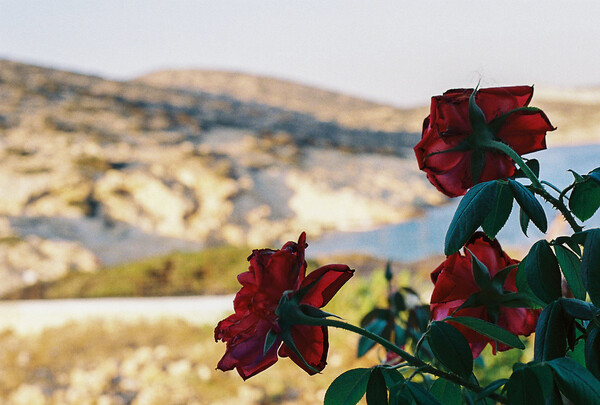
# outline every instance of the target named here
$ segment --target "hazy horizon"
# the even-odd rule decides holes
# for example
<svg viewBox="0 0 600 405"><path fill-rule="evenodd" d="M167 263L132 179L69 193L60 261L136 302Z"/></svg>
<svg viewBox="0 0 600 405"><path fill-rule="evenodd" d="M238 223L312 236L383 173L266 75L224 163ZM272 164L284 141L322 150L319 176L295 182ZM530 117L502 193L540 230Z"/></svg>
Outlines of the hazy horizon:
<svg viewBox="0 0 600 405"><path fill-rule="evenodd" d="M600 2L583 1L567 6L557 1L504 2L500 4L488 4L467 0L453 2L401 3L381 0L365 3L354 1L303 2L247 1L107 1L100 4L83 3L72 0L60 0L50 3L25 0L0 2L0 57L13 60L122 80L165 69L194 69L236 71L288 80L371 100L405 107L427 104L430 96L450 88L474 86L479 80L483 86L523 84L566 87L599 85L597 67L600 61L600 42L588 39L600 37L600 28L590 16L600 15Z"/></svg>

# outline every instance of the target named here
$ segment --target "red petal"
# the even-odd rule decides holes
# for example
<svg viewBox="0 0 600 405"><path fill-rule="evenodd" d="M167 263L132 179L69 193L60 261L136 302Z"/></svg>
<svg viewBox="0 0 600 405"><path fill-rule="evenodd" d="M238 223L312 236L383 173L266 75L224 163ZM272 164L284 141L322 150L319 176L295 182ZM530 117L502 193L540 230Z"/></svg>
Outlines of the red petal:
<svg viewBox="0 0 600 405"><path fill-rule="evenodd" d="M540 312L541 311L528 308L517 308L501 307L498 324L512 333L518 335L523 335L528 336L535 331Z"/></svg>
<svg viewBox="0 0 600 405"><path fill-rule="evenodd" d="M330 264L315 270L306 277L302 283L301 288L309 285L314 282L315 283L301 300L301 303L308 304L318 308L322 307L327 304L342 286L351 278L354 273L347 265L335 264Z"/></svg>
<svg viewBox="0 0 600 405"><path fill-rule="evenodd" d="M269 322L261 321L256 326L255 332L235 336L232 340L228 342L226 353L218 363L217 368L223 371L227 371L236 368L241 377L245 380L269 367L277 361L277 350L281 342L280 340L276 341L272 348L264 355L264 345L267 333L271 326Z"/></svg>
<svg viewBox="0 0 600 405"><path fill-rule="evenodd" d="M214 335L215 337L215 341L221 340L226 342L232 339L233 337L249 330L253 333L260 320L260 318L249 312L236 312L218 323L215 329Z"/></svg>
<svg viewBox="0 0 600 405"><path fill-rule="evenodd" d="M432 97L431 110L431 122L430 126L444 136L467 135L471 133L472 129L469 121L468 112L468 101L472 90L463 89L444 93L442 96L436 96Z"/></svg>
<svg viewBox="0 0 600 405"><path fill-rule="evenodd" d="M504 179L513 175L515 171L515 164L509 157L503 154L487 151L489 152L485 152L485 164L480 177L479 182L484 182L499 179Z"/></svg>
<svg viewBox="0 0 600 405"><path fill-rule="evenodd" d="M323 370L326 365L326 361L328 349L328 332L326 327L302 325L294 325L292 328L292 337L297 348L305 361L311 366L319 371ZM279 351L279 356L284 357L288 357L304 370L312 376L315 372L309 369L306 365L290 348L283 344Z"/></svg>
<svg viewBox="0 0 600 405"><path fill-rule="evenodd" d="M471 266L470 259L463 256L457 257L460 253L454 253L455 260L451 267L444 267L438 275L436 281L431 297L431 303L443 303L456 300L460 300L464 301L472 295L480 290L474 279Z"/></svg>
<svg viewBox="0 0 600 405"><path fill-rule="evenodd" d="M415 147L415 151L421 171L426 168L440 172L448 171L457 165L462 159L463 152L456 151L454 152L444 152L456 147L465 137L460 137L444 138L440 136L438 132L433 130L427 130L422 139ZM436 153L438 152L443 152L445 153ZM429 155L435 153L437 154L431 155Z"/></svg>
<svg viewBox="0 0 600 405"><path fill-rule="evenodd" d="M299 247L295 242L287 242L281 250L276 251L266 250L255 250L249 259L250 263L250 271L254 274L258 290L270 296L273 301L278 302L283 292L287 290L293 290L298 285L299 279L303 278L306 266L304 259L304 247Z"/></svg>
<svg viewBox="0 0 600 405"><path fill-rule="evenodd" d="M555 130L546 115L541 111L521 111L510 114L496 136L503 140L520 155L546 149L546 132Z"/></svg>
<svg viewBox="0 0 600 405"><path fill-rule="evenodd" d="M514 86L510 87L502 87L486 88L480 89L476 95L476 103L482 110L488 122L497 117L515 109L527 106L533 95L533 87L529 86Z"/></svg>

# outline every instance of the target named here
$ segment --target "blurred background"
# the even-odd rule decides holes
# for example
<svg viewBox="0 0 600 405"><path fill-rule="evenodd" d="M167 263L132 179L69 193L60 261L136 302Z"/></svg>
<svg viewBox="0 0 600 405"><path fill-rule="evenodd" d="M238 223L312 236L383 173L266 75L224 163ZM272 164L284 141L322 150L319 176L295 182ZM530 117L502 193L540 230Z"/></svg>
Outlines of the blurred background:
<svg viewBox="0 0 600 405"><path fill-rule="evenodd" d="M431 96L451 88L535 84L532 105L542 108L558 130L548 135L549 150L531 155L541 160L542 177L562 187L570 183L569 167L583 174L598 166L600 151L600 40L600 27L592 16L600 15L600 2L582 1L568 6L554 0L490 4L463 0L454 2L332 1L115 1L105 2L1 0L0 9L0 295L0 402L15 404L221 404L319 403L329 383L347 367L377 363L377 351L356 362L356 338L333 331L329 363L323 374L310 378L286 359L242 385L239 375L214 370L226 347L213 341L214 323L232 311L232 295L239 289L235 276L247 268L246 259L252 248L277 247L307 231L309 270L330 262L344 262L358 271L334 301L331 310L354 322L373 305L385 300L384 263L391 258L397 284L412 285L428 302L430 272L441 262L444 233L456 206L433 188L415 163L412 148L418 141ZM497 238L514 258L520 258L539 234L521 235L515 217ZM568 232L560 219L551 219L554 234Z"/></svg>

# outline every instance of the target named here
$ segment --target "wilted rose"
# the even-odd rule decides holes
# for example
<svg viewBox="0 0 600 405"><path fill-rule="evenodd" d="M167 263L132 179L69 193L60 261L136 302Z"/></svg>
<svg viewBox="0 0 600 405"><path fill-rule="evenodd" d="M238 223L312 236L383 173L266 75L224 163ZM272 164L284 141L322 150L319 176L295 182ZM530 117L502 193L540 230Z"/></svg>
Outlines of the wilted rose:
<svg viewBox="0 0 600 405"><path fill-rule="evenodd" d="M326 265L305 276L307 265L305 259L306 238L303 232L299 238L298 243L288 242L279 250L264 249L254 250L248 259L250 263L249 270L239 275L238 280L242 286L234 300L235 313L220 322L215 329L215 339L226 342L226 353L219 362L217 368L226 371L236 368L242 378L247 379L274 364L279 356L288 357L311 375L325 368L328 348L328 332L325 326L291 325L291 335L302 359L283 342L279 333L281 329L275 312L284 291L297 291L302 288L308 287L300 303L319 308L327 304L344 283L353 275L353 271L346 265ZM270 348L264 353L265 343L269 333L273 334L274 340Z"/></svg>
<svg viewBox="0 0 600 405"><path fill-rule="evenodd" d="M535 108L527 108L533 94L533 86L517 86L512 87L483 88L475 93L475 103L483 113L485 121L475 134L469 114L469 99L474 89L461 89L449 90L442 95L432 97L430 114L424 121L421 141L414 148L420 169L426 172L429 180L439 191L450 197L464 195L469 188L478 183L512 176L515 172L515 165L512 159L501 152L483 147L481 142L487 138L505 143L520 155L546 149L545 133L554 129L544 112Z"/></svg>

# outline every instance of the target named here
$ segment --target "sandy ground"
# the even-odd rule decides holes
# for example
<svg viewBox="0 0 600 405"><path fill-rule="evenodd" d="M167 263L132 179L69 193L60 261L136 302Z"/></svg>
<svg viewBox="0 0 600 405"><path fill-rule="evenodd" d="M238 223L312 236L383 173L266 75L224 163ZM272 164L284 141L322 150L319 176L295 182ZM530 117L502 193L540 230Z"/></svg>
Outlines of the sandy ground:
<svg viewBox="0 0 600 405"><path fill-rule="evenodd" d="M220 296L161 297L145 298L110 298L88 299L34 300L10 301L0 302L0 330L12 330L20 334L26 334L37 333L48 327L58 327L73 322L96 319L126 321L155 321L163 318L182 319L193 325L215 324L226 315L233 312L233 295Z"/></svg>

